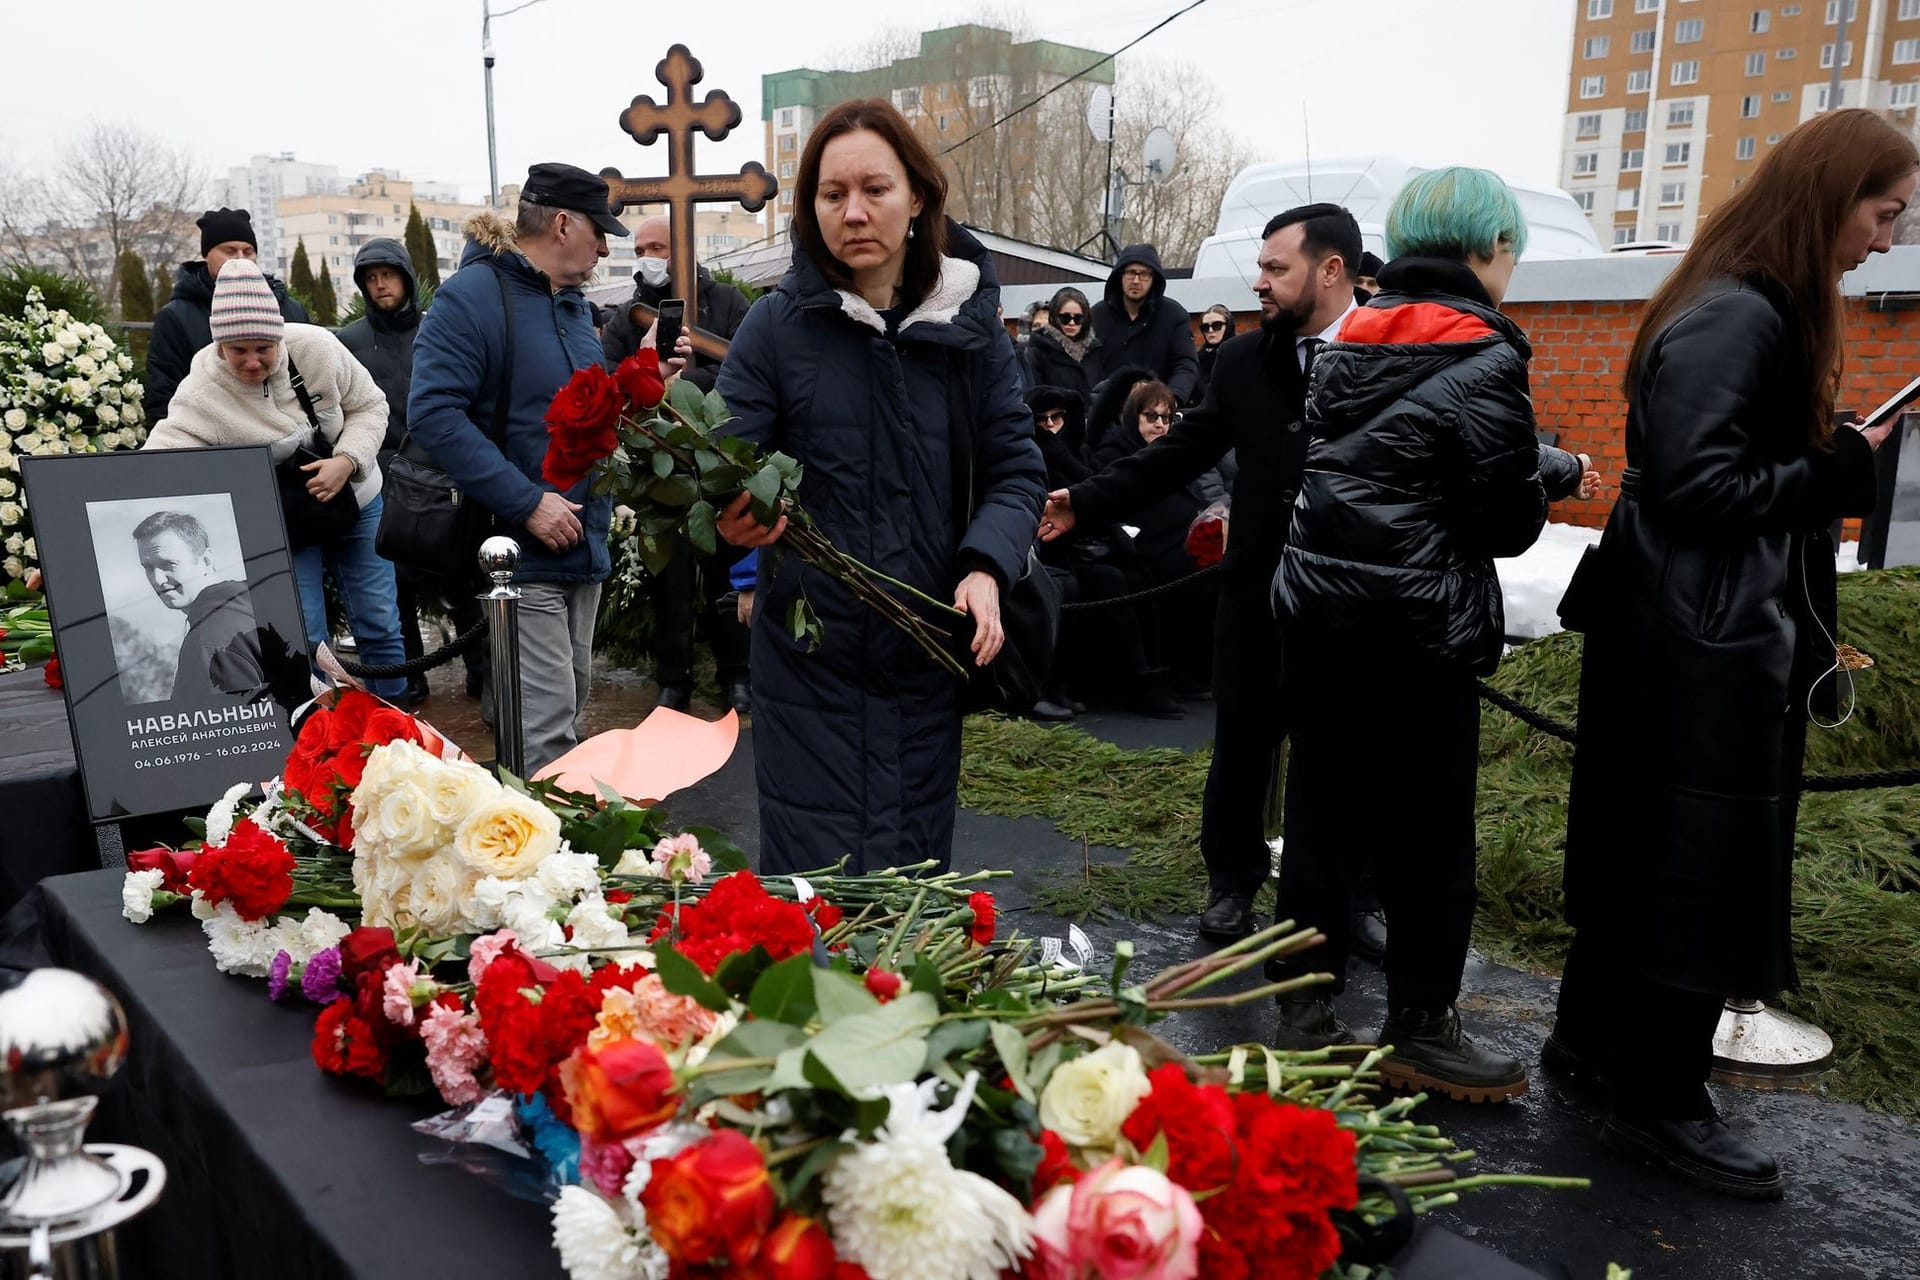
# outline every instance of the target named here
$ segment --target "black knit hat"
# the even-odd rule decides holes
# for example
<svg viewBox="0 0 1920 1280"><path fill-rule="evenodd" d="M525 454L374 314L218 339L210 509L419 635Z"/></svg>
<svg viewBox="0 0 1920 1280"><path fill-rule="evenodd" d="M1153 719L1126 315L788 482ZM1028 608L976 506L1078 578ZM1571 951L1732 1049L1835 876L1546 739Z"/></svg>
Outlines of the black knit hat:
<svg viewBox="0 0 1920 1280"><path fill-rule="evenodd" d="M217 245L235 241L240 241L259 248L248 210L223 208L207 211L196 221L201 230L201 251L203 255Z"/></svg>

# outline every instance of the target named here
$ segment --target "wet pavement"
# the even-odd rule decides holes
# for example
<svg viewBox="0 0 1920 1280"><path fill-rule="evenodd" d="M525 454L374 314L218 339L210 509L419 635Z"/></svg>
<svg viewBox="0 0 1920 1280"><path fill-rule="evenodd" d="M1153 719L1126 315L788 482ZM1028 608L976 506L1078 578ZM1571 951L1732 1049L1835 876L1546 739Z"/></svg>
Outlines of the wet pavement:
<svg viewBox="0 0 1920 1280"><path fill-rule="evenodd" d="M1549 1077L1536 1073L1531 1093L1509 1104L1482 1106L1430 1101L1419 1113L1477 1156L1476 1170L1587 1176L1595 1185L1585 1193L1505 1189L1470 1194L1460 1206L1437 1211L1434 1220L1552 1278L1600 1280L1609 1261L1633 1268L1636 1280L1913 1280L1920 1275L1920 1126L1802 1091L1714 1088L1729 1125L1777 1153L1791 1181L1784 1202L1749 1204L1701 1191L1597 1143L1598 1113ZM994 886L1009 921L1028 934L1064 934L1065 922L1031 908L1033 893L1049 877L1074 875L1085 858L1124 861L1120 850L1082 847L1042 818L1013 819L961 810L956 826L955 866L1012 868L1015 876ZM1550 1027L1556 980L1474 960L1466 976L1462 1012L1473 1034L1532 1063ZM735 756L720 773L666 801L676 821L718 826L752 855L758 851L751 734L743 735ZM1186 1052L1208 1052L1239 1041L1261 1041L1272 1031L1269 1007L1258 1005L1177 1015L1156 1030ZM1156 721L1119 712L1082 717L1080 727L1128 749L1168 745L1191 751L1210 737L1211 708L1198 702L1184 721ZM1105 958L1119 937L1134 938L1140 975L1201 953L1188 919L1160 923L1092 922L1086 928ZM457 665L433 674L434 697L419 713L482 759L491 757L490 740ZM587 731L634 724L652 708L657 689L642 676L611 669L597 672ZM1354 1028L1377 1027L1384 1011L1383 979L1375 968L1355 962L1340 1008ZM696 691L695 713L719 714L711 687Z"/></svg>

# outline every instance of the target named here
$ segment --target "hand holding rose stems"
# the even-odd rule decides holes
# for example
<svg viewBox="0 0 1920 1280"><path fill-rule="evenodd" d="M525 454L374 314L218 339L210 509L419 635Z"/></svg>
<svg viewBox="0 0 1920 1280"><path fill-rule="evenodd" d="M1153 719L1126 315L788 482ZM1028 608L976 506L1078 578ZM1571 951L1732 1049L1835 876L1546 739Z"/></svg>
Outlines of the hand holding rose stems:
<svg viewBox="0 0 1920 1280"><path fill-rule="evenodd" d="M634 511L640 558L651 574L664 571L676 539L683 538L704 556L714 554L721 525L741 545L774 543L836 582L910 638L937 663L964 677L966 668L948 646L952 626L966 616L960 610L841 552L819 529L797 499L803 470L793 458L778 452L762 457L750 441L714 434L729 418L722 398L679 380L667 394L654 351L643 347L610 375L596 365L579 371L557 395L547 414L550 439L543 470L546 479L564 492L592 473L595 489ZM804 588L785 621L795 639L819 644L824 633ZM764 533L748 534L747 514Z"/></svg>

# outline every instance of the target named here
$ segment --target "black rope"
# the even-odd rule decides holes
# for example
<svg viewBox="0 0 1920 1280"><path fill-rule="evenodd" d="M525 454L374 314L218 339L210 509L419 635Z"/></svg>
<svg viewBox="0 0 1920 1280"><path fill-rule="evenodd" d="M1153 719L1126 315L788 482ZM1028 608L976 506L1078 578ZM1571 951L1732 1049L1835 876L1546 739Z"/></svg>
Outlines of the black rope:
<svg viewBox="0 0 1920 1280"><path fill-rule="evenodd" d="M1177 579L1125 595L1097 600L1062 603L1062 612L1081 610L1103 609L1129 605L1189 586L1220 572L1223 564L1217 563Z"/></svg>
<svg viewBox="0 0 1920 1280"><path fill-rule="evenodd" d="M340 665L348 674L362 678L394 678L423 673L445 664L463 653L483 635L487 628L487 616L483 613L478 621L438 650L404 662L392 664L364 664L338 659Z"/></svg>
<svg viewBox="0 0 1920 1280"><path fill-rule="evenodd" d="M1801 781L1802 790L1808 792L1837 792L1857 790L1895 788L1920 785L1920 767L1835 775L1804 776ZM1577 743L1577 727L1555 720L1482 682L1475 683L1481 697L1535 730L1570 744Z"/></svg>

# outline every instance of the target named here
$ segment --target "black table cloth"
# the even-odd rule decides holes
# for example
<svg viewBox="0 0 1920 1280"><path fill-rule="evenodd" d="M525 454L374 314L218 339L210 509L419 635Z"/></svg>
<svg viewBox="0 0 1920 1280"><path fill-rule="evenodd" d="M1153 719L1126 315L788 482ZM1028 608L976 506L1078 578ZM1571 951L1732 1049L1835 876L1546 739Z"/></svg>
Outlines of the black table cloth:
<svg viewBox="0 0 1920 1280"><path fill-rule="evenodd" d="M45 877L96 868L99 863L78 774L64 699L60 691L46 685L42 669L34 668L0 676L0 913L9 909Z"/></svg>
<svg viewBox="0 0 1920 1280"><path fill-rule="evenodd" d="M90 974L118 994L129 1019L132 1053L88 1133L92 1140L130 1143L153 1151L166 1162L169 1181L162 1199L122 1232L128 1280L146 1277L244 1278L505 1276L533 1280L562 1276L545 1207L520 1201L458 1167L421 1165L419 1155L447 1148L408 1129L411 1122L441 1109L436 1098L396 1100L323 1074L310 1058L313 1006L271 1004L262 981L218 974L196 921L176 912L136 927L120 917L121 872L97 871L48 879L13 910L0 934L0 967L25 968L48 963Z"/></svg>

